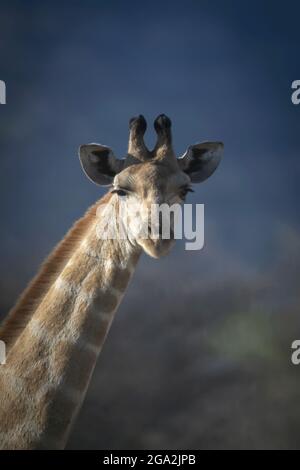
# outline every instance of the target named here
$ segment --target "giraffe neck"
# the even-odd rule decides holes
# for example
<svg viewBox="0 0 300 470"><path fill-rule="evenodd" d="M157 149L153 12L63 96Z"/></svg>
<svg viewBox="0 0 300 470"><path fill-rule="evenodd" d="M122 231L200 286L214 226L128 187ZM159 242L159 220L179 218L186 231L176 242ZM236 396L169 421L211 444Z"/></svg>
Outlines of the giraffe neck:
<svg viewBox="0 0 300 470"><path fill-rule="evenodd" d="M140 250L132 245L128 240L98 240L95 222L39 305L28 324L10 351L5 366L1 366L0 385L1 392L0 405L0 447L13 449L64 448L73 421L84 398L98 355L101 349L117 308L128 284L140 254Z"/></svg>

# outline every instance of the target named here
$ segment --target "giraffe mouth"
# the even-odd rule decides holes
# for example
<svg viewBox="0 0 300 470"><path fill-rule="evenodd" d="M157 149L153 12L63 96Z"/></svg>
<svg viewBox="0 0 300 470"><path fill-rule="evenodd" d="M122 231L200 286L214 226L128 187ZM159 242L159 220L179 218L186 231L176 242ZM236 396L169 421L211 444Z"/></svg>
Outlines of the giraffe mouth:
<svg viewBox="0 0 300 470"><path fill-rule="evenodd" d="M151 224L149 224L148 227L148 235L151 240L156 241L164 241L175 240L175 236L174 229L171 227L168 228L168 231L167 236L164 236L163 229L161 225L159 226L158 233L158 237L154 235L157 232L153 231Z"/></svg>
<svg viewBox="0 0 300 470"><path fill-rule="evenodd" d="M143 238L139 240L139 243L145 252L150 256L157 259L168 254L173 246L175 242L174 230L170 227L170 234L168 237L164 237L162 233L159 234L159 236L154 236L151 231L149 226L149 233L147 238Z"/></svg>

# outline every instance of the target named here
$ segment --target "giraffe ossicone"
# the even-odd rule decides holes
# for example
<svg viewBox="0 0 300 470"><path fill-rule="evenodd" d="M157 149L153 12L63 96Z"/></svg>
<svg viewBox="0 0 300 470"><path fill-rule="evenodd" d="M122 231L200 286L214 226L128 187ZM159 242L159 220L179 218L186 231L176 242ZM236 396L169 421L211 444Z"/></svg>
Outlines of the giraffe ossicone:
<svg viewBox="0 0 300 470"><path fill-rule="evenodd" d="M0 329L0 339L6 346L7 354L5 364L0 366L0 449L64 449L73 423L85 396L95 365L118 306L129 283L139 258L143 251L152 256L158 258L168 253L175 241L174 235L167 239L163 237L162 220L158 219L156 231L149 231L149 208L154 204L182 204L191 184L204 181L214 172L220 161L224 145L219 142L206 142L188 147L187 152L180 158L176 158L172 145L171 122L167 116L159 115L153 124L158 135L154 150L147 149L143 137L147 127L145 118L141 115L130 120L128 152L124 159L117 159L109 147L95 143L80 146L79 153L82 168L90 180L97 184L111 187L108 193L87 211L86 215L76 223L43 264L40 271L11 310ZM104 239L98 236L97 230L107 207L117 210L120 204L137 206L141 217L140 223L149 236L143 237L139 230L127 236ZM108 223L114 231L116 221L108 219Z"/></svg>

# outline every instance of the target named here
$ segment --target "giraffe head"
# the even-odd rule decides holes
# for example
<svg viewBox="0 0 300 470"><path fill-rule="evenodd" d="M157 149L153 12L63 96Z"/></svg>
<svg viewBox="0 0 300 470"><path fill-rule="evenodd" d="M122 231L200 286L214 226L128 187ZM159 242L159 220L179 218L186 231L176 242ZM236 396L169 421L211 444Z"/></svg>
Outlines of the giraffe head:
<svg viewBox="0 0 300 470"><path fill-rule="evenodd" d="M182 204L193 183L199 183L207 179L216 169L220 162L223 151L223 144L219 142L204 142L189 146L183 156L177 159L172 146L171 123L169 118L163 114L158 116L154 122L154 127L157 134L157 143L151 152L146 146L143 138L147 127L145 118L141 115L131 119L129 125L130 129L128 153L125 159L117 159L109 147L98 144L92 144L82 145L79 150L79 154L82 167L88 178L98 185L112 185L112 193L127 205L131 204L139 208L140 226L147 229L145 238L145 229L142 236L137 235L134 242L142 247L147 254L157 258L167 253L174 244L174 233L171 225L175 222L170 220L170 237L166 240L162 235L163 219L159 218L158 231L154 231L150 223L149 215L153 206L165 204L169 206L176 204Z"/></svg>

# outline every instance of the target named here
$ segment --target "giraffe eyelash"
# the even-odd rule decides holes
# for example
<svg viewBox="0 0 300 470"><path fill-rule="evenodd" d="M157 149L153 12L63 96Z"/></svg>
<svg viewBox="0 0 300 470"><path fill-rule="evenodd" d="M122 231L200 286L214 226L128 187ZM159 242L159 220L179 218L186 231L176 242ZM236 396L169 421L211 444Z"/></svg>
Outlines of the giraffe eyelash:
<svg viewBox="0 0 300 470"><path fill-rule="evenodd" d="M194 190L190 187L186 186L188 187L182 187L180 191L180 194L181 198L185 198L188 193L190 192L194 192Z"/></svg>
<svg viewBox="0 0 300 470"><path fill-rule="evenodd" d="M112 195L113 194L118 194L120 196L125 196L129 194L130 194L131 191L129 189L123 188L114 188L110 191Z"/></svg>
<svg viewBox="0 0 300 470"><path fill-rule="evenodd" d="M125 196L129 193L122 189L114 189L110 192L113 194L116 194L120 196Z"/></svg>

